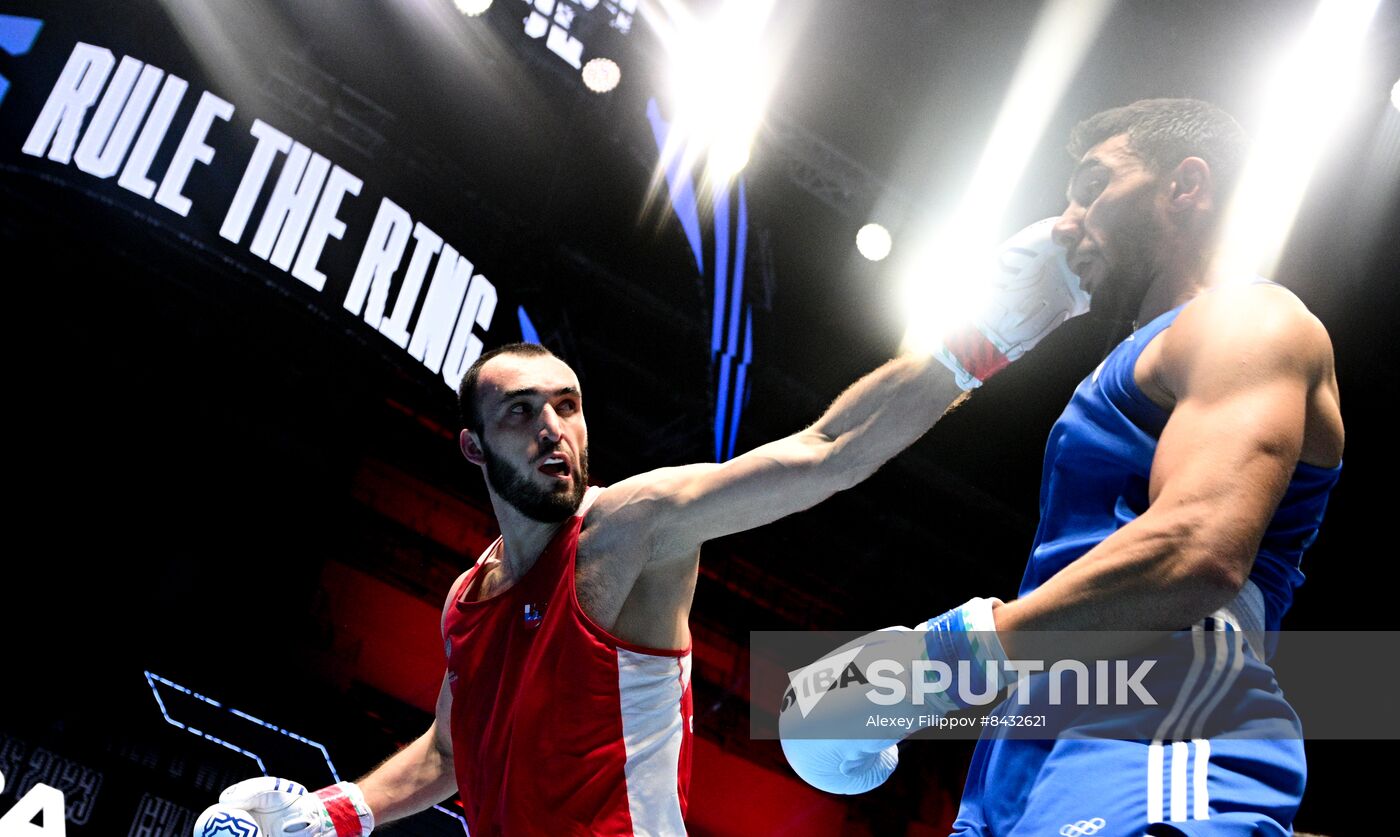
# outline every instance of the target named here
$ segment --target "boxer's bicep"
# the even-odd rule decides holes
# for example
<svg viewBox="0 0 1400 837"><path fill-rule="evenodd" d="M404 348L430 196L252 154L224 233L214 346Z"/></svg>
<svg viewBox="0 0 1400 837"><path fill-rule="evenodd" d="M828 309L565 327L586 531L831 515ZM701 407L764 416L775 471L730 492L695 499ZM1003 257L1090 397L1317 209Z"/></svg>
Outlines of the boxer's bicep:
<svg viewBox="0 0 1400 837"><path fill-rule="evenodd" d="M431 731L433 744L440 754L450 760L453 752L453 747L451 737L451 718L452 696L447 675L445 675L436 701L434 717Z"/></svg>
<svg viewBox="0 0 1400 837"><path fill-rule="evenodd" d="M1291 385L1260 386L1219 401L1180 400L1161 436L1152 468L1150 498L1154 516L1168 516L1176 524L1170 529L1188 544L1191 554L1243 583L1265 530L1289 482L1301 444L1301 420L1291 414L1302 409L1302 399Z"/></svg>
<svg viewBox="0 0 1400 837"><path fill-rule="evenodd" d="M1187 325L1197 330L1166 363L1165 378L1177 402L1159 438L1150 474L1149 495L1152 516L1171 522L1167 530L1179 534L1188 557L1240 584L1248 572L1261 538L1286 489L1301 452L1309 392L1318 354L1315 332L1304 321L1286 312L1241 325L1239 320L1229 323L1208 317Z"/></svg>
<svg viewBox="0 0 1400 837"><path fill-rule="evenodd" d="M819 433L805 431L758 447L724 463L710 463L660 469L634 477L608 488L588 513L612 531L609 537L626 537L634 543L642 536L651 544L654 557L662 558L691 555L703 542L763 525L811 507L847 485L823 466L833 443Z"/></svg>
<svg viewBox="0 0 1400 837"><path fill-rule="evenodd" d="M452 753L451 728L451 717L452 695L450 685L450 673L445 673L435 705L434 720L430 731L432 743L439 753L450 759ZM450 659L451 648L448 639L448 619L471 573L470 569L460 574L449 589L440 618L440 632L445 644L445 650Z"/></svg>

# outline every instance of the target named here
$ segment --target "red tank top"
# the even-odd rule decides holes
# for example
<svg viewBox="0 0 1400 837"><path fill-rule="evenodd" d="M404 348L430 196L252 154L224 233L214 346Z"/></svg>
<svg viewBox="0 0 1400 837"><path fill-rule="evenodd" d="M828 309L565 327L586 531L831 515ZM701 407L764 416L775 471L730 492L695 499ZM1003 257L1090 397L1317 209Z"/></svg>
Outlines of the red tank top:
<svg viewBox="0 0 1400 837"><path fill-rule="evenodd" d="M580 608L575 593L575 561L582 515L599 489L592 488L579 512L561 525L534 565L510 589L483 601L463 601L495 543L453 587L444 610L443 628L452 698L451 727L456 777L472 837L491 835L683 835L692 733L689 647L678 651L648 649L625 643L595 624Z"/></svg>

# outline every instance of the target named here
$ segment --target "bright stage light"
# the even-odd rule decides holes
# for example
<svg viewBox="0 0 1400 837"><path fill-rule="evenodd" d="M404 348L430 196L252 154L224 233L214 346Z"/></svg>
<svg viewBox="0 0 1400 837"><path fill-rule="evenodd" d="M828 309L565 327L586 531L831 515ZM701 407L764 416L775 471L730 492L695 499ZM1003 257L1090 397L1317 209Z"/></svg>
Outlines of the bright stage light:
<svg viewBox="0 0 1400 837"><path fill-rule="evenodd" d="M669 97L671 130L661 158L663 168L678 160L684 171L703 165L702 185L719 189L738 175L748 161L753 141L761 123L773 80L777 50L765 36L774 0L726 0L715 13L704 19L696 18L679 0L660 0L658 13L650 3L640 6L643 17L657 34L668 55Z"/></svg>
<svg viewBox="0 0 1400 837"><path fill-rule="evenodd" d="M871 223L864 226L856 233L856 245L858 250L866 259L878 262L887 257L891 250L892 241L889 233L882 225Z"/></svg>
<svg viewBox="0 0 1400 837"><path fill-rule="evenodd" d="M1399 79L1391 89L1390 102L1395 109L1400 110L1400 81Z"/></svg>
<svg viewBox="0 0 1400 837"><path fill-rule="evenodd" d="M1114 4L1113 0L1053 0L1043 11L1030 38L957 216L989 230L997 228L1010 198L1065 91Z"/></svg>
<svg viewBox="0 0 1400 837"><path fill-rule="evenodd" d="M901 285L900 304L907 320L904 348L923 351L938 345L945 331L962 323L990 300L988 282L995 272L995 231L1000 229L1009 200L1064 93L1114 5L1116 0L1050 0L1038 18L969 186L951 220L930 222L914 246Z"/></svg>
<svg viewBox="0 0 1400 837"><path fill-rule="evenodd" d="M739 136L717 139L709 148L706 158L705 170L710 180L719 183L728 183L740 174L750 159L751 141Z"/></svg>
<svg viewBox="0 0 1400 837"><path fill-rule="evenodd" d="M479 16L488 10L492 4L492 0L454 0L455 7L464 15L471 17Z"/></svg>
<svg viewBox="0 0 1400 837"><path fill-rule="evenodd" d="M609 58L592 58L583 67L581 73L584 84L591 90L598 93L605 93L615 89L619 82L621 74L620 69L616 63Z"/></svg>
<svg viewBox="0 0 1400 837"><path fill-rule="evenodd" d="M907 351L929 353L939 349L944 335L964 326L985 309L991 301L991 279L996 267L994 252L968 249L945 233L926 241L926 253L940 253L938 257L927 255L914 261L922 267L908 274L902 283L899 303L906 320L903 348Z"/></svg>
<svg viewBox="0 0 1400 837"><path fill-rule="evenodd" d="M1354 101L1358 86L1360 45L1380 0L1322 0L1302 37L1279 59L1263 97L1263 115L1235 198L1229 210L1223 262L1224 275L1245 279L1257 273L1271 275L1283 250L1310 179L1334 131Z"/></svg>

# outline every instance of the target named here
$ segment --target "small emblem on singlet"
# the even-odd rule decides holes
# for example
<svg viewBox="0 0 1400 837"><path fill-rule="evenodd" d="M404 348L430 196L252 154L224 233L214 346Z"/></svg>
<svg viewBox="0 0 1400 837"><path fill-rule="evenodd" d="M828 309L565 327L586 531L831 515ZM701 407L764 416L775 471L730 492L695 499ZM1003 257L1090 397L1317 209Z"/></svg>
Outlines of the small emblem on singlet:
<svg viewBox="0 0 1400 837"><path fill-rule="evenodd" d="M1106 826L1105 818L1096 817L1090 820L1082 820L1062 826L1058 833L1064 837L1083 837L1094 834Z"/></svg>
<svg viewBox="0 0 1400 837"><path fill-rule="evenodd" d="M541 623L543 606L538 606L534 604L525 604L524 609L523 620L527 628L535 628Z"/></svg>

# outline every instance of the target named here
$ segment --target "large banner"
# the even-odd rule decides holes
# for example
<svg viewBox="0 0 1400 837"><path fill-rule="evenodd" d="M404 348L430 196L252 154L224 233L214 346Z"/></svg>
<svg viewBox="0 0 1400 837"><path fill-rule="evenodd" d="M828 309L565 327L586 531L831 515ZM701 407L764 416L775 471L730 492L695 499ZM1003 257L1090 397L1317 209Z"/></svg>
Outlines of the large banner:
<svg viewBox="0 0 1400 837"><path fill-rule="evenodd" d="M7 17L4 22L16 70L5 91L0 152L16 200L43 190L70 190L116 214L138 218L189 248L205 251L277 286L284 293L349 326L355 318L452 389L492 335L500 300L497 284L476 268L470 239L453 235L423 214L444 204L440 196L394 193L396 159L368 159L365 153L390 139L375 130L376 105L347 90L333 103L294 96L308 91L275 91L308 109L291 125L259 105L279 80L294 85L304 77L297 69L272 66L254 91L230 90L216 82L223 73L203 74L198 64L221 58L188 53L185 39L154 30L170 23L152 11L121 8L121 15L76 15L68 8L60 18ZM518 328L512 316L504 326L516 337Z"/></svg>

